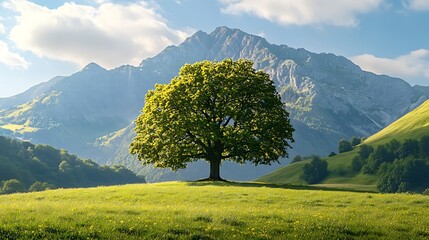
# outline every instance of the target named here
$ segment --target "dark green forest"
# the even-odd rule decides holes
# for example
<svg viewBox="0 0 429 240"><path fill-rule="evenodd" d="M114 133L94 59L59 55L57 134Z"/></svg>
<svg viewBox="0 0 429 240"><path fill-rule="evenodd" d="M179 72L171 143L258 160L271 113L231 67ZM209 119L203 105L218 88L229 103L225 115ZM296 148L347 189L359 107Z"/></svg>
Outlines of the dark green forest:
<svg viewBox="0 0 429 240"><path fill-rule="evenodd" d="M59 150L47 145L36 145L29 142L21 141L0 136L0 193L6 193L32 191L38 191L47 189L60 188L91 187L109 185L114 185L132 183L140 183L145 182L144 178L137 176L132 172L120 166L100 166L94 162L88 159L81 159L74 155L70 154L65 150Z"/></svg>
<svg viewBox="0 0 429 240"><path fill-rule="evenodd" d="M363 144L359 146L358 155L353 159L351 168L355 171L367 174L374 174L378 176L378 182L377 187L380 192L421 192L429 187L429 136L424 136L418 140L410 139L400 142L394 139L388 143L383 145L379 145L375 147Z"/></svg>

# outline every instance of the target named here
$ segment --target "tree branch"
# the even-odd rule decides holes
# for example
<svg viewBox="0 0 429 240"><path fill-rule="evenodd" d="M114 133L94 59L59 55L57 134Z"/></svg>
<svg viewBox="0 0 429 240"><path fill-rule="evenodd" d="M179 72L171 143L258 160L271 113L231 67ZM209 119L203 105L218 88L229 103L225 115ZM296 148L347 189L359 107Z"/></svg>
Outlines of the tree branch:
<svg viewBox="0 0 429 240"><path fill-rule="evenodd" d="M225 123L221 125L224 127L226 127L228 125L232 118L232 116L228 116L228 117Z"/></svg>
<svg viewBox="0 0 429 240"><path fill-rule="evenodd" d="M186 132L186 133L195 143L200 145L202 147L207 151L208 151L208 148L206 144L203 143L205 142L203 142L193 134L189 131Z"/></svg>

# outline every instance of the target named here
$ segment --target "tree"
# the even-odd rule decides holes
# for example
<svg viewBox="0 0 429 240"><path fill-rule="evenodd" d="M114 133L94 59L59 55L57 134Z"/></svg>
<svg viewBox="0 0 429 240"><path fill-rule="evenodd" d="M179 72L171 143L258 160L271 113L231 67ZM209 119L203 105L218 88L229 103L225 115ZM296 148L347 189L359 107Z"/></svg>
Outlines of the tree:
<svg viewBox="0 0 429 240"><path fill-rule="evenodd" d="M219 62L212 62L206 61L183 65L178 76L174 77L169 84L156 84L155 89L147 93L142 113L136 121L136 136L130 146L130 152L145 164L153 164L157 167L168 167L174 170L185 168L188 162L204 159L210 163L210 173L209 180L222 180L220 176L220 165L222 161L227 160L243 163L249 161L256 165L277 162L279 157L288 157L287 150L290 146L289 142L293 142L292 134L294 130L290 124L289 115L267 73L253 70L251 61L242 59L235 61L228 59Z"/></svg>
<svg viewBox="0 0 429 240"><path fill-rule="evenodd" d="M347 152L352 150L352 146L350 142L344 139L342 139L341 141L340 139L338 150L339 153Z"/></svg>
<svg viewBox="0 0 429 240"><path fill-rule="evenodd" d="M421 137L419 141L419 148L421 157L425 159L429 159L429 135L428 135Z"/></svg>
<svg viewBox="0 0 429 240"><path fill-rule="evenodd" d="M358 153L360 157L362 160L366 160L374 150L372 146L369 146L365 144L362 144L359 148Z"/></svg>
<svg viewBox="0 0 429 240"><path fill-rule="evenodd" d="M392 139L387 145L387 150L392 154L393 158L394 159L398 159L400 156L399 152L401 147L401 143L397 140L396 139Z"/></svg>
<svg viewBox="0 0 429 240"><path fill-rule="evenodd" d="M8 194L20 192L25 192L25 188L24 187L20 181L16 179L12 179L5 181L3 184L2 191L4 194Z"/></svg>
<svg viewBox="0 0 429 240"><path fill-rule="evenodd" d="M417 140L413 139L408 139L404 141L399 150L399 157L401 158L405 158L409 156L418 157L419 157L420 154L419 143Z"/></svg>
<svg viewBox="0 0 429 240"><path fill-rule="evenodd" d="M377 187L381 192L406 192L410 191L415 192L423 192L429 185L429 180L427 177L429 174L429 167L424 161L420 160L413 159L412 157L407 157L409 158L395 160L393 163L389 164L385 163L380 166L379 175L379 179Z"/></svg>
<svg viewBox="0 0 429 240"><path fill-rule="evenodd" d="M37 181L31 185L28 190L30 192L35 192L47 190L51 189L55 189L55 186L46 182L43 182Z"/></svg>
<svg viewBox="0 0 429 240"><path fill-rule="evenodd" d="M362 168L365 163L365 162L366 161L361 158L357 156L352 159L352 163L351 166L353 171L359 172Z"/></svg>
<svg viewBox="0 0 429 240"><path fill-rule="evenodd" d="M306 183L313 184L318 183L324 179L328 174L327 165L328 165L326 161L322 160L318 157L314 157L311 162L304 165L303 170L304 173L303 178L308 182Z"/></svg>
<svg viewBox="0 0 429 240"><path fill-rule="evenodd" d="M361 142L361 138L359 138L354 136L350 139L350 143L352 147L354 147L360 144Z"/></svg>
<svg viewBox="0 0 429 240"><path fill-rule="evenodd" d="M296 155L292 160L291 163L294 163L299 162L303 160L301 156L300 155Z"/></svg>
<svg viewBox="0 0 429 240"><path fill-rule="evenodd" d="M394 159L392 154L390 153L385 145L379 145L375 150L373 153L371 153L364 168L364 173L371 174L375 174L381 164L385 162L392 162Z"/></svg>
<svg viewBox="0 0 429 240"><path fill-rule="evenodd" d="M328 157L332 157L338 155L334 152L331 152L328 156Z"/></svg>

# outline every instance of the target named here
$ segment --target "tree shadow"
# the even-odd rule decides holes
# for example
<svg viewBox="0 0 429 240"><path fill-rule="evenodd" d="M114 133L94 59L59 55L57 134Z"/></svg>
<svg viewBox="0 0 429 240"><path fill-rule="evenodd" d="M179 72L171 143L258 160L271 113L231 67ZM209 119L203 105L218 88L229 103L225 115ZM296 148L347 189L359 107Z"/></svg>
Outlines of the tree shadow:
<svg viewBox="0 0 429 240"><path fill-rule="evenodd" d="M377 193L369 190L362 190L343 188L326 187L320 186L303 185L295 184L285 184L275 183L253 182L241 182L222 180L224 181L212 181L206 180L204 181L194 181L186 182L187 185L196 187L201 186L208 186L231 187L248 187L273 188L277 188L297 190L312 190L333 191L348 192L371 193Z"/></svg>

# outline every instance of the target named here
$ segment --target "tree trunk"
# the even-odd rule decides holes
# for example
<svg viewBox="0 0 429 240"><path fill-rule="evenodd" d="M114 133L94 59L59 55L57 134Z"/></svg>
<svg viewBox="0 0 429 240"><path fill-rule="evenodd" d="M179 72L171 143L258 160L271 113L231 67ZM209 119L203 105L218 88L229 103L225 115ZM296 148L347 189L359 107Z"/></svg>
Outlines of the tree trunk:
<svg viewBox="0 0 429 240"><path fill-rule="evenodd" d="M207 159L210 163L210 173L209 177L205 179L201 179L200 181L227 181L220 177L220 165L222 160L222 156L223 146L221 142L216 140L214 148L209 154Z"/></svg>
<svg viewBox="0 0 429 240"><path fill-rule="evenodd" d="M210 173L209 180L216 181L221 181L224 179L221 179L220 174L220 164L221 160L219 159L211 159L210 162Z"/></svg>

